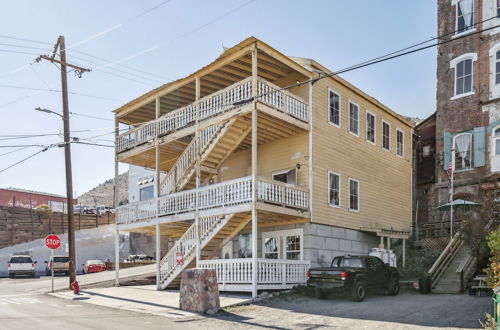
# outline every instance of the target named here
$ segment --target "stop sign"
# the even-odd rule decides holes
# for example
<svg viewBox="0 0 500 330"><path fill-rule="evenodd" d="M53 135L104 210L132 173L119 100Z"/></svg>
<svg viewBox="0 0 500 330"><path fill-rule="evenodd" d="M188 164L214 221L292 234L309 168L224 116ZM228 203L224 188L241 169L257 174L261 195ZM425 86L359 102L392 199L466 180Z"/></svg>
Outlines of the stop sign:
<svg viewBox="0 0 500 330"><path fill-rule="evenodd" d="M45 239L45 243L46 247L50 249L54 249L54 250L60 247L61 243L61 242L60 238L56 235L48 235Z"/></svg>

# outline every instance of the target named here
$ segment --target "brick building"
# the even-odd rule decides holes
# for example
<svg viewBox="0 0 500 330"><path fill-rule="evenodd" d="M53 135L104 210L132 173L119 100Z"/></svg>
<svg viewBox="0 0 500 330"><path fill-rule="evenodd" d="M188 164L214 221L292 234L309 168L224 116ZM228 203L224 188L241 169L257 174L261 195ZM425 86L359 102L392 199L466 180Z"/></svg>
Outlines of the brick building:
<svg viewBox="0 0 500 330"><path fill-rule="evenodd" d="M416 209L418 223L439 221L439 215L435 212L436 207L448 201L448 177L446 171L450 163L454 163L454 199L460 198L477 201L481 189L496 186L487 183L497 181L500 173L500 27L493 28L500 24L500 2L496 0L438 0L438 35L443 36L443 40L453 40L439 46L437 57L437 96L436 113L415 128L415 132L418 137L415 150L416 188L415 196L418 202Z"/></svg>
<svg viewBox="0 0 500 330"><path fill-rule="evenodd" d="M58 195L47 193L27 190L15 188L0 188L0 206L18 207L29 208L34 208L42 204L46 204L50 206L53 210L58 212L63 210L63 205L67 202L66 197ZM77 204L77 199L74 199L72 203Z"/></svg>

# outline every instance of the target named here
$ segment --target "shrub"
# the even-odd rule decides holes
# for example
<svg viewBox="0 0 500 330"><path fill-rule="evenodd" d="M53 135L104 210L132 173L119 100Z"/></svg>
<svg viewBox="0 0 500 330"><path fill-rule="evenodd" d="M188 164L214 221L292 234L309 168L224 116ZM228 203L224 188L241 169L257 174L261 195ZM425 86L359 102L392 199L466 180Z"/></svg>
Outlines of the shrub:
<svg viewBox="0 0 500 330"><path fill-rule="evenodd" d="M41 204L35 209L37 209L37 213L43 218L48 218L52 215L52 211L48 205L46 204Z"/></svg>

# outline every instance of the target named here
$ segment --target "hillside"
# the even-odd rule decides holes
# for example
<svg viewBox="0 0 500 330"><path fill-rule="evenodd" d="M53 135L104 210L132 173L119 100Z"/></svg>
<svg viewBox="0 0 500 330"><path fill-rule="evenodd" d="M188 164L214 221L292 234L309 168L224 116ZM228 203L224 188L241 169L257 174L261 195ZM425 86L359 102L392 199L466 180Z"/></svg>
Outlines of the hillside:
<svg viewBox="0 0 500 330"><path fill-rule="evenodd" d="M114 179L109 179L103 183L78 197L78 203L82 205L90 206L101 205L109 206L113 206L114 186ZM128 202L128 171L118 176L118 180L119 194L118 202L119 206Z"/></svg>

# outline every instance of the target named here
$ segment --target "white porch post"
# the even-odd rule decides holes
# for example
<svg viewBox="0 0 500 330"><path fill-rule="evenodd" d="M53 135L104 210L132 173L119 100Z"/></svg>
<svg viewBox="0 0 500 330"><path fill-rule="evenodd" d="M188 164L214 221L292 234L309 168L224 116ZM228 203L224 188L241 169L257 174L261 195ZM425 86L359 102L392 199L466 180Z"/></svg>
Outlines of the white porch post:
<svg viewBox="0 0 500 330"><path fill-rule="evenodd" d="M156 168L155 176L155 180L156 220L155 236L156 250L156 282L157 290L160 290L161 272L160 273L161 251L161 243L160 241L161 237L160 233L159 212L159 202L158 198L160 195L160 182L161 178L160 163L160 150L158 136L157 132L155 130L155 170ZM160 108L160 98L158 95L156 98L156 119L158 119L161 113Z"/></svg>
<svg viewBox="0 0 500 330"><path fill-rule="evenodd" d="M196 267L199 268L199 263L201 259L201 249L200 234L199 230L200 226L199 211L199 199L200 177L200 143L199 122L200 104L199 106L200 92L200 78L196 76L195 83L196 112L195 144L196 143L196 195L195 220L196 244Z"/></svg>
<svg viewBox="0 0 500 330"><path fill-rule="evenodd" d="M117 212L115 215L115 286L119 286L120 283L119 278L119 260L120 252L119 239L118 218L119 214ZM116 210L118 203L118 186L119 166L116 153L116 148L115 150L115 160L114 164L115 166L114 195L114 205ZM117 119L115 117L115 142L119 134L119 124Z"/></svg>
<svg viewBox="0 0 500 330"><path fill-rule="evenodd" d="M258 233L257 228L256 194L257 159L257 111L254 107L252 114L252 165L252 232L251 236L252 240L252 298L257 297L257 282L258 268L257 244L258 240L257 237ZM252 52L252 96L257 96L257 49L255 43Z"/></svg>

